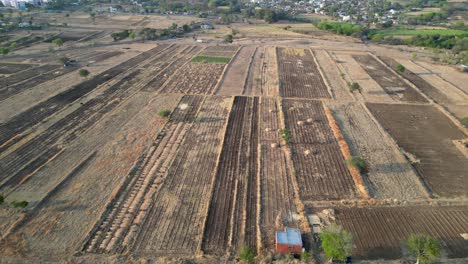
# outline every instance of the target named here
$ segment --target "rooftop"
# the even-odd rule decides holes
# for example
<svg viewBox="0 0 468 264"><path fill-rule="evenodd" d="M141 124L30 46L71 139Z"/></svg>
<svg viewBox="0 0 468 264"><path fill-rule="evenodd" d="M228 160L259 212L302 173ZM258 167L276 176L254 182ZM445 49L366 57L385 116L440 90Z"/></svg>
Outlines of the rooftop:
<svg viewBox="0 0 468 264"><path fill-rule="evenodd" d="M283 244L296 245L302 245L301 233L300 233L299 229L291 228L285 228L285 231L277 231L276 234L276 239L277 243Z"/></svg>

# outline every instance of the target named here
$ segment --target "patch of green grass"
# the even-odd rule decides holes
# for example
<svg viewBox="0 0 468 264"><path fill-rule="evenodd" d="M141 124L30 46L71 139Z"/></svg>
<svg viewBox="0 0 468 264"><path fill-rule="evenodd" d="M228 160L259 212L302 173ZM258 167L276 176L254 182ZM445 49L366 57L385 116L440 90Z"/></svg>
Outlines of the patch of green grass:
<svg viewBox="0 0 468 264"><path fill-rule="evenodd" d="M221 57L207 56L199 55L201 56L197 56L192 59L192 62L197 63L212 63L225 64L229 63L229 62L231 59L227 57Z"/></svg>
<svg viewBox="0 0 468 264"><path fill-rule="evenodd" d="M468 35L468 32L462 30L446 29L382 29L384 30L379 30L375 33L381 34L385 36L395 35L406 36L413 36L420 35L425 36L430 35L430 36L434 35L449 36L459 36Z"/></svg>

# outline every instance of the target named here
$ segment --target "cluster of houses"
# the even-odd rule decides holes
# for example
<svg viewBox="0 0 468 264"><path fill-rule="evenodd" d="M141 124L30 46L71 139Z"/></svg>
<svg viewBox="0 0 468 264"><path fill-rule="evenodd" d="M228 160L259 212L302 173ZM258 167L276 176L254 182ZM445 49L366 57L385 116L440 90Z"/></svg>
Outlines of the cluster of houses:
<svg viewBox="0 0 468 264"><path fill-rule="evenodd" d="M0 0L5 7L9 7L14 8L21 10L25 10L26 9L26 5L29 4L36 6L41 6L48 2L48 0Z"/></svg>

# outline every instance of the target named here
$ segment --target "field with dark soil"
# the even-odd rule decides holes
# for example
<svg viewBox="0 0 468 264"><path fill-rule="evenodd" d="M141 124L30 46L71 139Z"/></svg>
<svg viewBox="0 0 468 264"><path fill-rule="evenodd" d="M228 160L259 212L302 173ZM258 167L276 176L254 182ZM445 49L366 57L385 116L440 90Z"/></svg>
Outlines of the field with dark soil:
<svg viewBox="0 0 468 264"><path fill-rule="evenodd" d="M463 139L467 136L449 119L438 110L432 106L367 104L367 106L406 154L427 186L436 196L445 197L468 197L468 178L463 176L468 169L468 164L466 158L455 145L453 141Z"/></svg>
<svg viewBox="0 0 468 264"><path fill-rule="evenodd" d="M468 241L463 239L462 235L468 228L468 207L447 207L443 206L433 207L421 207L408 206L410 207L380 208L359 208L337 209L336 216L337 222L352 233L356 240L356 248L354 252L357 257L368 259L392 259L401 258L404 250L404 246L402 242L411 234L427 234L441 240L444 245L444 249L448 257L453 258L464 258L468 257L468 251L465 250L468 246Z"/></svg>

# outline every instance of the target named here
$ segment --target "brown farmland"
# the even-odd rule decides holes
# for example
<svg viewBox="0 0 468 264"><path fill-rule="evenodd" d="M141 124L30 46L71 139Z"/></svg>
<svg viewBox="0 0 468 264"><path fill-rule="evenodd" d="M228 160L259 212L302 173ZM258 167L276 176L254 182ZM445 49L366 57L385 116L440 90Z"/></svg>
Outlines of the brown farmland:
<svg viewBox="0 0 468 264"><path fill-rule="evenodd" d="M468 171L468 165L466 158L454 144L453 140L465 139L466 135L445 116L433 106L372 104L368 103L367 106L382 125L396 141L399 146L406 152L408 157L413 161L413 165L420 175L427 186L435 195L445 197L464 197L468 196L468 178L462 176Z"/></svg>
<svg viewBox="0 0 468 264"><path fill-rule="evenodd" d="M280 89L280 95L284 97L313 98L330 98L330 95L318 68L312 53L309 49L277 48L277 52Z"/></svg>
<svg viewBox="0 0 468 264"><path fill-rule="evenodd" d="M286 99L283 102L283 109L285 117L286 128L291 131L291 140L290 145L294 167L299 186L302 199L307 200L326 199L339 199L356 197L356 193L354 183L348 169L337 141L330 127L321 102L319 101L309 101Z"/></svg>
<svg viewBox="0 0 468 264"><path fill-rule="evenodd" d="M337 209L337 222L352 233L356 242L356 247L352 255L367 259L393 259L402 257L403 247L403 242L412 234L428 234L442 241L448 257L457 258L466 258L468 254L466 250L468 246L468 241L463 239L462 235L468 228L468 207L447 207L443 206L435 207L418 207L410 206L405 208L396 207L394 208L359 208Z"/></svg>
<svg viewBox="0 0 468 264"><path fill-rule="evenodd" d="M412 87L407 84L395 74L393 73L378 61L370 55L354 55L353 57L363 68L394 100L408 102L427 102L427 100L421 95Z"/></svg>

